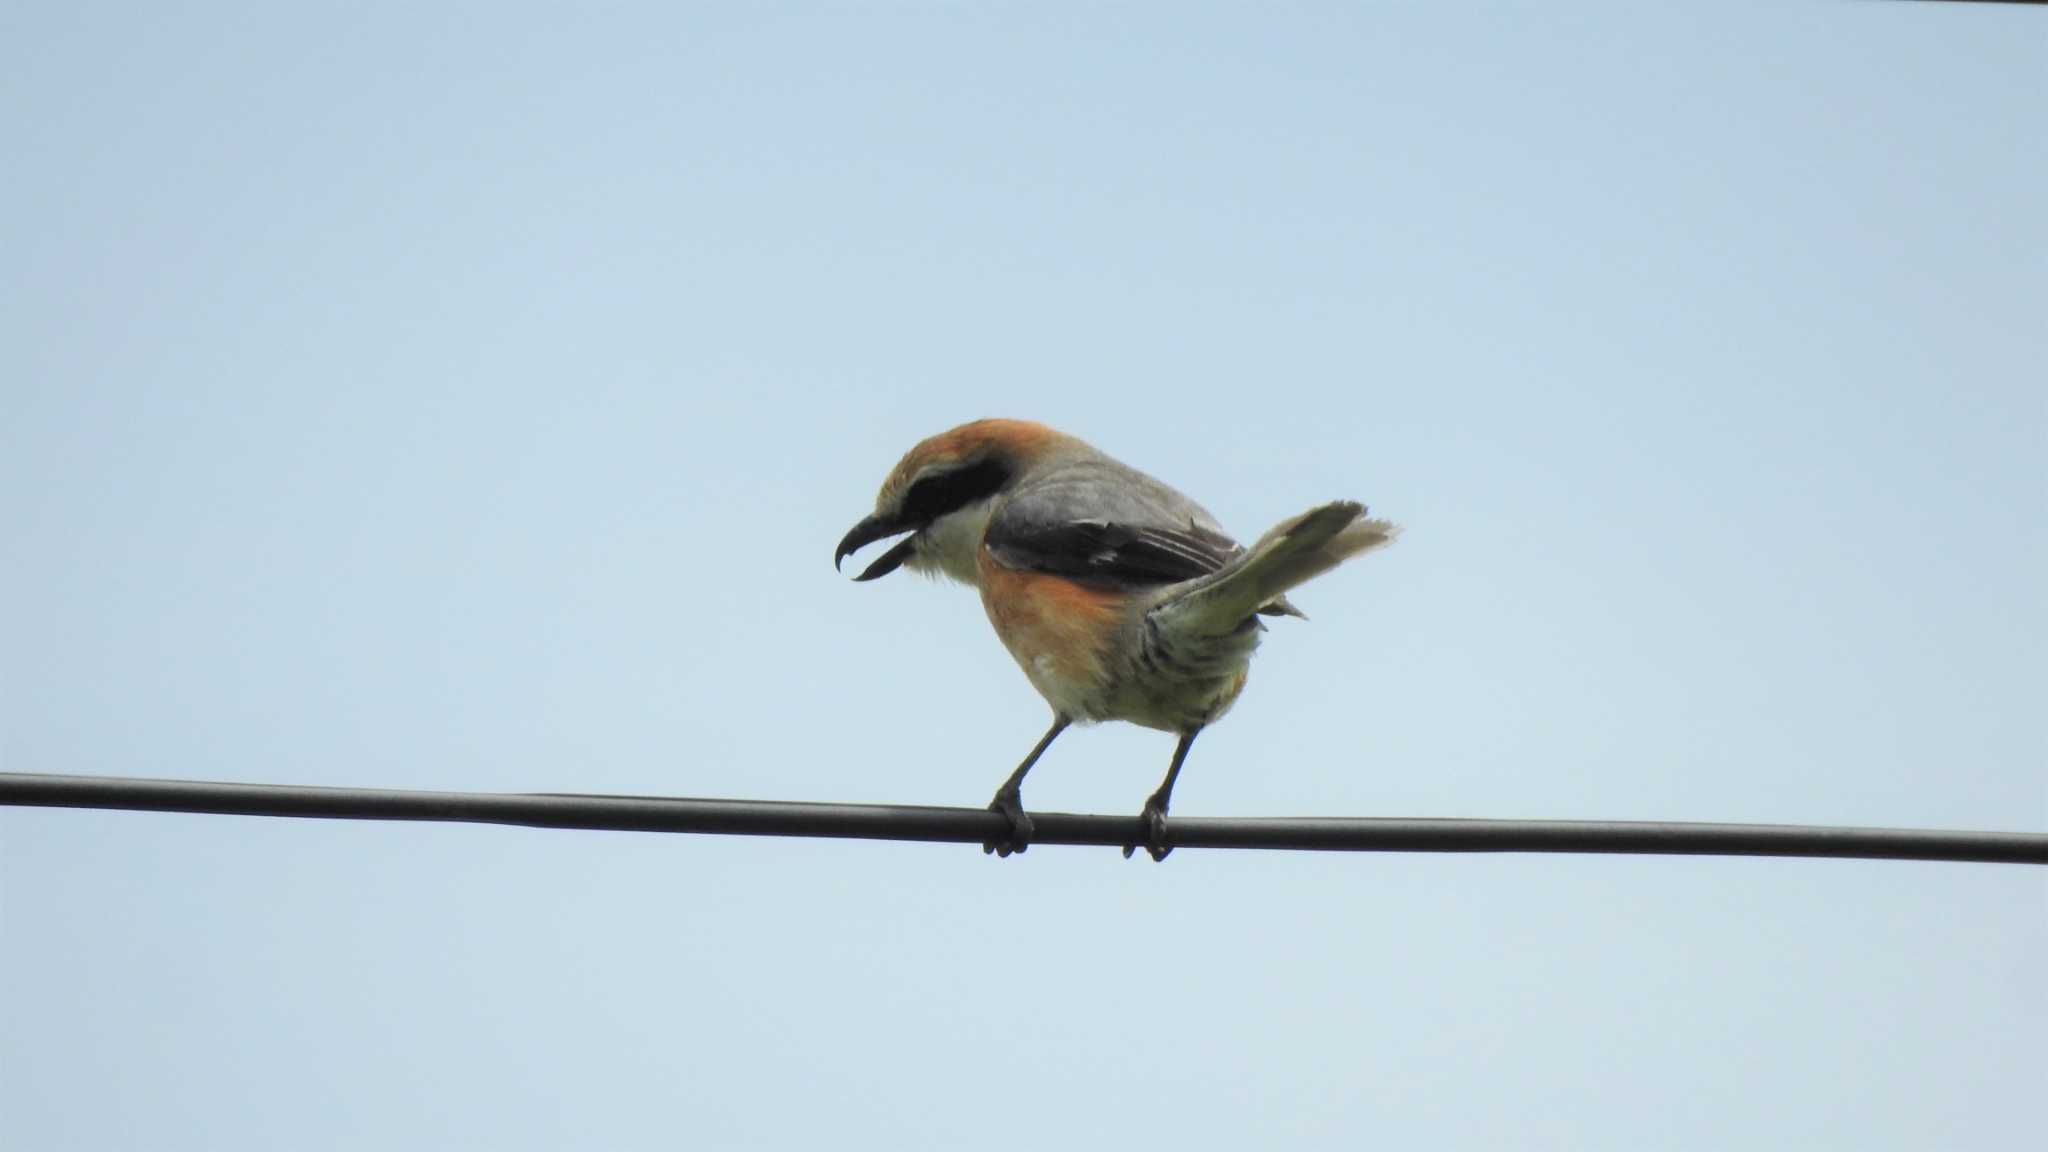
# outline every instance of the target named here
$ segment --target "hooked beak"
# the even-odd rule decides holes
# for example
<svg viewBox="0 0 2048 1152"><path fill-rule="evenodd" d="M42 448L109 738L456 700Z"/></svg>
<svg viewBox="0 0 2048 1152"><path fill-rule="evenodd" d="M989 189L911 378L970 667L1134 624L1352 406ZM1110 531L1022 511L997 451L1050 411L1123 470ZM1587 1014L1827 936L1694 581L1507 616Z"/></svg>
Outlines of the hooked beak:
<svg viewBox="0 0 2048 1152"><path fill-rule="evenodd" d="M915 526L884 521L871 516L861 520L839 542L834 556L835 570L839 568L845 558L867 544L905 532L912 533L889 549L853 579L857 582L869 581L887 574L903 564L911 555L917 538L913 531Z"/></svg>

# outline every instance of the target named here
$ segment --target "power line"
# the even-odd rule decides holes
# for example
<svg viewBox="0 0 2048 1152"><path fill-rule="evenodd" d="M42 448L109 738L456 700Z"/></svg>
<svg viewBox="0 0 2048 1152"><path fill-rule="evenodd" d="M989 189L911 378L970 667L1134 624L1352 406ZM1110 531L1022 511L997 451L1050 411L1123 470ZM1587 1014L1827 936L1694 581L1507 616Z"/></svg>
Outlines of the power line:
<svg viewBox="0 0 2048 1152"><path fill-rule="evenodd" d="M983 809L568 794L447 792L227 783L160 779L0 773L0 805L339 819L484 823L570 829L978 843L1008 832L1006 819ZM2035 833L1744 824L1388 818L1175 818L1168 820L1168 842L1179 848L1410 852L1508 852L1864 858L2048 864L2048 834ZM1137 817L1034 812L1034 844L1119 846L1144 840Z"/></svg>

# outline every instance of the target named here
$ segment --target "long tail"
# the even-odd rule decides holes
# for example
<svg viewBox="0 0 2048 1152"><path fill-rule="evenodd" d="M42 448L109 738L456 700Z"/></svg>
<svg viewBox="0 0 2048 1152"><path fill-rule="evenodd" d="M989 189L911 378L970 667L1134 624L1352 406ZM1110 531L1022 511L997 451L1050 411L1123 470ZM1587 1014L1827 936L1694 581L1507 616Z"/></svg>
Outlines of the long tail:
<svg viewBox="0 0 2048 1152"><path fill-rule="evenodd" d="M1354 556L1387 544L1399 534L1399 528L1387 520L1365 519L1366 506L1352 501L1336 501L1307 511L1272 528L1240 558L1154 609L1171 617L1175 628L1198 634L1220 634L1234 631L1258 610L1300 615L1283 597L1287 591L1326 572Z"/></svg>

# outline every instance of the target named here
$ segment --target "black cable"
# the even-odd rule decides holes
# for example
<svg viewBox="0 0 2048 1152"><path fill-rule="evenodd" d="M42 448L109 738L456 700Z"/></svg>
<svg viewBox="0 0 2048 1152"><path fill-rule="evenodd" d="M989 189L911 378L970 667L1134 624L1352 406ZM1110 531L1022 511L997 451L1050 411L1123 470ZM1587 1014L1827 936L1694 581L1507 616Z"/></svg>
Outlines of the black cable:
<svg viewBox="0 0 2048 1152"><path fill-rule="evenodd" d="M1008 832L1006 819L981 809L590 795L442 792L224 783L157 779L0 773L0 805L84 808L313 818L494 823L548 828L980 843ZM1176 847L1341 851L1600 853L1866 858L2048 864L2048 834L1782 825L1392 818L1175 818L1168 821L1168 841ZM1034 812L1035 844L1120 846L1145 839L1137 817Z"/></svg>

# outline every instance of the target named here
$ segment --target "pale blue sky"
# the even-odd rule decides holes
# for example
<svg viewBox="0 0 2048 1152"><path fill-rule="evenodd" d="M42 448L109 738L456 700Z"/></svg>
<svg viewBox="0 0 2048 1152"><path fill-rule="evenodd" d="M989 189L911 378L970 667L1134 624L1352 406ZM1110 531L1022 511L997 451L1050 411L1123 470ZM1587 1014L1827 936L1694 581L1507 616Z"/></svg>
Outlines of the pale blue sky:
<svg viewBox="0 0 2048 1152"><path fill-rule="evenodd" d="M984 414L1044 419L1188 490L1244 537L1319 500L1354 496L1408 526L1402 543L1301 590L1312 623L1276 622L1240 707L1198 744L1175 798L1183 815L1401 815L1736 820L2048 830L2048 607L2048 325L2048 19L2024 8L1870 3L1063 7L894 3L803 6L30 5L0 15L0 768L308 783L980 805L1047 720L967 592L906 577L853 586L829 556L898 454L926 433ZM0 1146L27 1149L1065 1145L1901 1149L2022 1147L2048 1122L2048 873L2017 867L1806 861L1178 853L1164 865L1051 846L1005 862L969 848L0 810ZM1133 813L1166 764L1171 738L1119 726L1069 733L1032 776L1033 806Z"/></svg>

